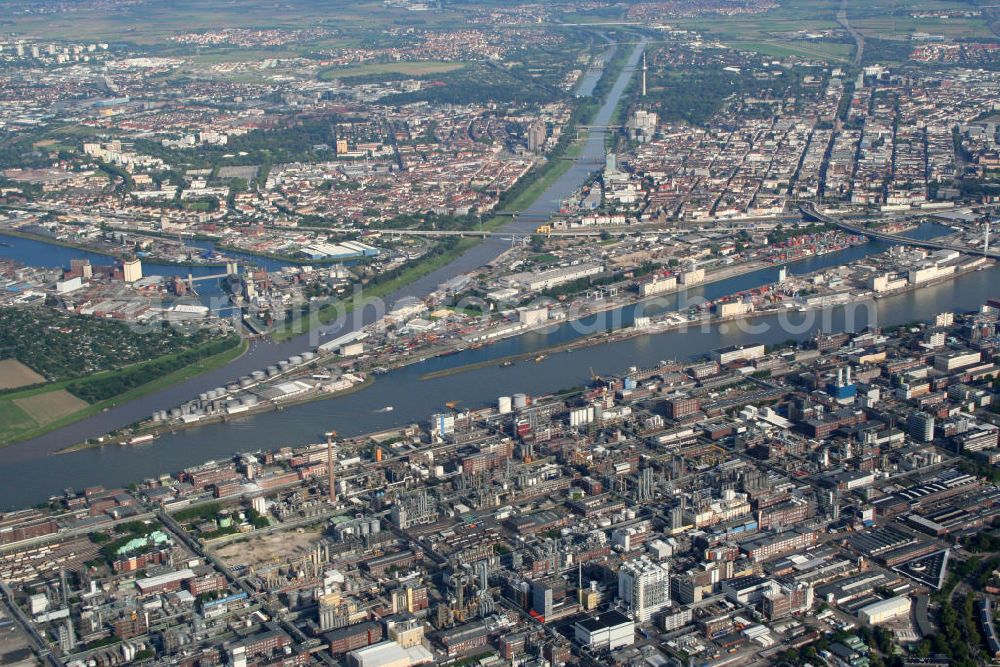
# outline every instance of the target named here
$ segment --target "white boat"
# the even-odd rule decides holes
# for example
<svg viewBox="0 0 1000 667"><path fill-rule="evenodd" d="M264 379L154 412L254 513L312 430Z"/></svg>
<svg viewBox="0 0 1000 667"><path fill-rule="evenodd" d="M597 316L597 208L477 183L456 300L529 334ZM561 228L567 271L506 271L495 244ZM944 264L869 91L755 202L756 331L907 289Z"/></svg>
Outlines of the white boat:
<svg viewBox="0 0 1000 667"><path fill-rule="evenodd" d="M384 413L391 412L394 410L394 406L386 406L382 408L375 411L379 413Z"/></svg>

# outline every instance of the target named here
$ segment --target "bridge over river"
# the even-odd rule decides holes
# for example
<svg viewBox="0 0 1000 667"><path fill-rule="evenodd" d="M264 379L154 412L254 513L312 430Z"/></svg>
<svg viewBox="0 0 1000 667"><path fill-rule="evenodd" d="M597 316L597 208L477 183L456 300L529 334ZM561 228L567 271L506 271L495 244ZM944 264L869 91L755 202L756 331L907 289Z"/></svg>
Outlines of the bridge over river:
<svg viewBox="0 0 1000 667"><path fill-rule="evenodd" d="M802 203L799 208L805 218L833 225L851 233L865 236L872 239L936 250L951 250L966 254L980 255L1000 260L1000 251L990 250L987 246L981 249L928 239L915 239L902 235L885 233L851 224L839 219L819 212L813 203Z"/></svg>

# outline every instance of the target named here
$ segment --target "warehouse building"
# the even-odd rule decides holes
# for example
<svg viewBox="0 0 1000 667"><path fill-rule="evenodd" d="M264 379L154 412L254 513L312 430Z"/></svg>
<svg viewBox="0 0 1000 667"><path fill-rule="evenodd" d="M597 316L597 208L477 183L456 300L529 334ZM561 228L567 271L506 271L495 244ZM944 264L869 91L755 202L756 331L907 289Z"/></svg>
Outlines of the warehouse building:
<svg viewBox="0 0 1000 667"><path fill-rule="evenodd" d="M900 617L907 616L910 611L911 602L908 597L898 596L870 604L860 608L857 613L860 620L868 624L876 625L890 621Z"/></svg>
<svg viewBox="0 0 1000 667"><path fill-rule="evenodd" d="M634 643L635 623L619 611L610 611L600 615L585 619L576 623L574 627L575 641L582 646L595 650L607 649L612 650Z"/></svg>

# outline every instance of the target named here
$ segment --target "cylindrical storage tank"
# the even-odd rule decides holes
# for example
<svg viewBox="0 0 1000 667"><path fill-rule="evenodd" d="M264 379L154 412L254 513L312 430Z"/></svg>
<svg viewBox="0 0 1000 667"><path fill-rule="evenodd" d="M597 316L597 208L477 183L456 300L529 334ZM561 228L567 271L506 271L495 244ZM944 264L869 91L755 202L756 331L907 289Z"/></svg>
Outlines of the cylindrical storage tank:
<svg viewBox="0 0 1000 667"><path fill-rule="evenodd" d="M266 378L266 373L260 370L256 370L251 373L251 377L256 381L260 381Z"/></svg>
<svg viewBox="0 0 1000 667"><path fill-rule="evenodd" d="M254 382L250 376L243 376L239 379L239 383L241 387L245 387L250 385Z"/></svg>
<svg viewBox="0 0 1000 667"><path fill-rule="evenodd" d="M311 361L315 359L317 355L313 352L307 351L308 352L304 352L301 356L304 361Z"/></svg>
<svg viewBox="0 0 1000 667"><path fill-rule="evenodd" d="M292 355L288 360L291 365L298 365L303 363L303 357L299 355Z"/></svg>
<svg viewBox="0 0 1000 667"><path fill-rule="evenodd" d="M228 392L238 391L241 385L237 382L233 382L235 383L230 383L226 388Z"/></svg>
<svg viewBox="0 0 1000 667"><path fill-rule="evenodd" d="M278 366L272 365L271 365L267 367L266 372L268 376L273 376L278 374L279 370Z"/></svg>
<svg viewBox="0 0 1000 667"><path fill-rule="evenodd" d="M242 400L243 404L249 407L257 406L259 398L255 395L246 395Z"/></svg>
<svg viewBox="0 0 1000 667"><path fill-rule="evenodd" d="M526 394L522 393L517 393L512 396L513 402L513 409L522 409L527 407L528 403L528 398Z"/></svg>
<svg viewBox="0 0 1000 667"><path fill-rule="evenodd" d="M288 361L283 360L278 362L278 370L283 372L289 369L290 365Z"/></svg>
<svg viewBox="0 0 1000 667"><path fill-rule="evenodd" d="M216 396L219 397L227 393L226 387L215 387Z"/></svg>
<svg viewBox="0 0 1000 667"><path fill-rule="evenodd" d="M161 410L157 413L161 421L166 420L168 416L168 414L166 410Z"/></svg>
<svg viewBox="0 0 1000 667"><path fill-rule="evenodd" d="M170 416L173 418L180 418L182 414L180 409L178 408L174 408L170 410Z"/></svg>
<svg viewBox="0 0 1000 667"><path fill-rule="evenodd" d="M155 412L152 416L152 421L157 422L163 421L162 420L162 418L159 412Z"/></svg>
<svg viewBox="0 0 1000 667"><path fill-rule="evenodd" d="M512 410L512 401L511 397L507 396L499 396L498 399L498 412L501 414L509 414Z"/></svg>
<svg viewBox="0 0 1000 667"><path fill-rule="evenodd" d="M203 392L199 394L199 400L202 404L203 403L208 399L208 394L207 392Z"/></svg>

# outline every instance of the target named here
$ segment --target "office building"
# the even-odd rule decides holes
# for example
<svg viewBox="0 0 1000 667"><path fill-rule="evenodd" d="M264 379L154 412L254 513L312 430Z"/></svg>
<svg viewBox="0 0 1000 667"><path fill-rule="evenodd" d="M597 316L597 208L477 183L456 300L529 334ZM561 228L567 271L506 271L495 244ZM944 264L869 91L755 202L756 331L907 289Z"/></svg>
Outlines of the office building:
<svg viewBox="0 0 1000 667"><path fill-rule="evenodd" d="M907 423L907 430L911 438L920 442L928 442L933 441L935 420L933 416L920 412L913 412L908 416Z"/></svg>
<svg viewBox="0 0 1000 667"><path fill-rule="evenodd" d="M634 619L638 622L646 622L657 612L670 606L669 566L665 563L655 563L646 556L638 559L624 563L619 571L619 597L623 600Z"/></svg>

